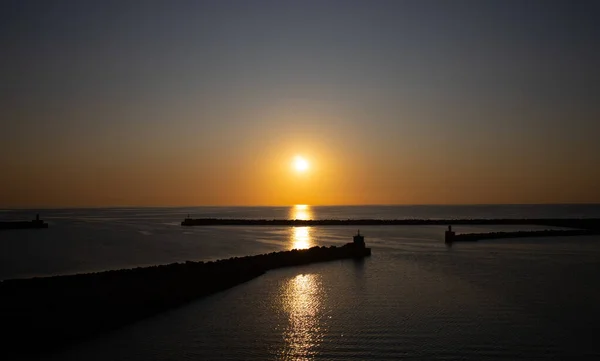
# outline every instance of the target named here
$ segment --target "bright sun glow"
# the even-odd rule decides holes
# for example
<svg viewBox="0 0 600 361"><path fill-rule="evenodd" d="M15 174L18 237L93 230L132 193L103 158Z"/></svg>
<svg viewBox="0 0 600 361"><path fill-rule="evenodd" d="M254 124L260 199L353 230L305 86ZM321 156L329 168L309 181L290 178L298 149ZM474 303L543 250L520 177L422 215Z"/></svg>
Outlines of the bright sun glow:
<svg viewBox="0 0 600 361"><path fill-rule="evenodd" d="M293 165L294 169L299 172L304 172L309 169L309 164L307 160L304 158L300 156L296 156L294 160Z"/></svg>

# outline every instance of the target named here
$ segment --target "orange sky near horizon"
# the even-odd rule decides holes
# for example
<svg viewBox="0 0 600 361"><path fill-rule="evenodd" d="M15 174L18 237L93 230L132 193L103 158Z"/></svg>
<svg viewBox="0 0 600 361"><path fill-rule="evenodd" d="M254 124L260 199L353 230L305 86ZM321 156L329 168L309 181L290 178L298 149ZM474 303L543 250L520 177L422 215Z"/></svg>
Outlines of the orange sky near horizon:
<svg viewBox="0 0 600 361"><path fill-rule="evenodd" d="M16 155L5 153L0 156L3 171L0 177L3 190L0 194L0 207L178 206L215 205L269 205L446 204L588 203L600 202L600 168L589 167L594 157L590 151L587 157L541 146L529 150L515 147L494 151L493 147L502 147L501 141L481 145L476 142L456 144L433 131L405 128L400 124L384 130L338 125L345 112L324 111L318 106L312 111L292 112L283 108L269 116L279 122L266 120L268 126L255 129L243 126L223 137L203 138L199 126L182 138L169 134L170 128L160 128L154 135L143 129L147 142L117 142L110 137L84 145L67 138L57 145L38 152L39 144L35 138L18 146L22 151ZM310 168L304 173L295 172L292 163L298 154L309 160Z"/></svg>
<svg viewBox="0 0 600 361"><path fill-rule="evenodd" d="M577 172L588 174L587 170L573 166L569 169L557 170L550 167L543 172L527 173L510 172L516 165L489 164L485 167L438 157L424 163L413 161L408 157L371 161L357 149L355 153L340 154L324 151L298 151L291 148L286 151L243 155L221 165L188 156L159 165L150 161L99 166L89 163L85 164L41 165L33 167L18 166L2 175L4 190L0 196L0 206L8 207L170 206L225 205L288 205L299 204L322 205L389 204L487 204L600 202L600 193L592 180L576 176ZM303 173L293 169L293 159L298 153L310 162L310 168Z"/></svg>

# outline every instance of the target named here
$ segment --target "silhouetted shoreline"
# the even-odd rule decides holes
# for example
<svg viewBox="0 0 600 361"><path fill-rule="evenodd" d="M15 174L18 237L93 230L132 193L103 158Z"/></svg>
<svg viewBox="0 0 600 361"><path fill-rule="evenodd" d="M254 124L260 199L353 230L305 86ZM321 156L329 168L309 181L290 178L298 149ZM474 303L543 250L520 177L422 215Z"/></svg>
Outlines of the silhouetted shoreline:
<svg viewBox="0 0 600 361"><path fill-rule="evenodd" d="M272 269L327 261L370 256L372 249L364 247L364 242L357 245L356 241L340 247L315 247L304 250L293 250L207 262L189 262L149 267L64 276L0 281L0 319L6 332L0 354L13 357L24 357L59 350L103 332L109 331L169 309L180 306L197 298L215 293L253 279Z"/></svg>
<svg viewBox="0 0 600 361"><path fill-rule="evenodd" d="M197 219L187 218L180 225L185 226L299 226L368 226L423 225L439 225L443 226L452 225L540 225L558 227L586 229L600 229L600 219L596 218L580 218L576 219L562 218L552 218L512 219L508 218L496 219L336 219L314 220L284 219L235 219L213 218L201 218Z"/></svg>

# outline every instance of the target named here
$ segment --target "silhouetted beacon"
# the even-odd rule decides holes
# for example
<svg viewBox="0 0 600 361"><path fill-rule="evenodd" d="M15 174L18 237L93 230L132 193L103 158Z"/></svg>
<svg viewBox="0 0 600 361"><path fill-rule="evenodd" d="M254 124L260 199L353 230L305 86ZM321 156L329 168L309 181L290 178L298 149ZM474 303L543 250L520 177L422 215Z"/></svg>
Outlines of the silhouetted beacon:
<svg viewBox="0 0 600 361"><path fill-rule="evenodd" d="M364 236L360 235L360 230L358 230L356 235L353 238L353 244L357 247L361 248L365 248Z"/></svg>
<svg viewBox="0 0 600 361"><path fill-rule="evenodd" d="M450 226L449 224L448 229L445 233L445 243L448 244L452 243L454 239L455 234L456 233L452 231L451 224Z"/></svg>

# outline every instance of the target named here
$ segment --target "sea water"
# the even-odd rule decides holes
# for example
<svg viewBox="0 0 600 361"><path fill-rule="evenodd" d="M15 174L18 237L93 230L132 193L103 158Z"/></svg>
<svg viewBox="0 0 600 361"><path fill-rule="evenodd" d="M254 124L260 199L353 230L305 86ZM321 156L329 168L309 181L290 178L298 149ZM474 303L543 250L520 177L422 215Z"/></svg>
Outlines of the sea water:
<svg viewBox="0 0 600 361"><path fill-rule="evenodd" d="M362 261L346 260L276 270L238 286L87 341L48 358L52 360L256 360L471 359L555 359L600 357L596 336L600 333L600 282L596 281L600 270L600 236L492 240L448 247L443 242L443 226L367 226L360 229L374 255ZM332 219L363 218L495 218L600 217L599 205L546 205L542 206L473 206L229 207L2 210L1 220L34 218L37 212L51 227L45 230L0 231L0 279L78 273L195 260L209 260L321 245L341 245L350 241L356 227L180 227L183 217ZM546 228L539 226L456 226L458 232L534 229Z"/></svg>

